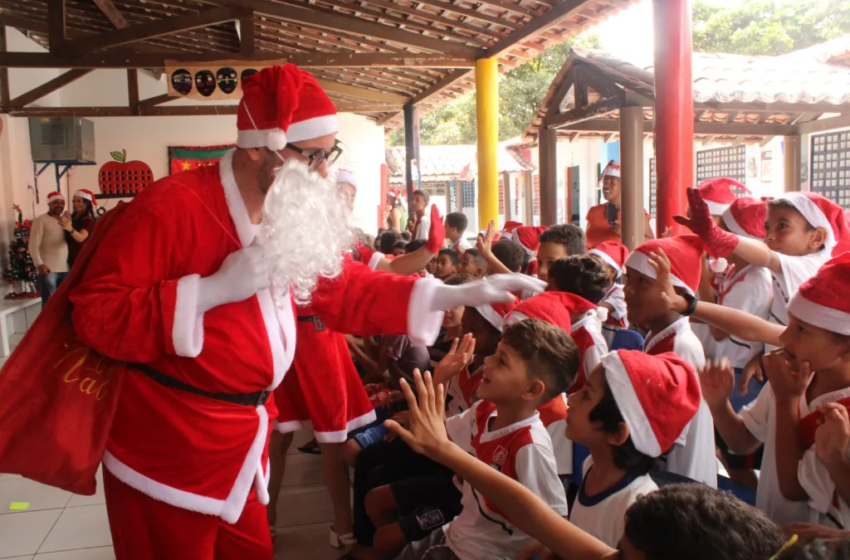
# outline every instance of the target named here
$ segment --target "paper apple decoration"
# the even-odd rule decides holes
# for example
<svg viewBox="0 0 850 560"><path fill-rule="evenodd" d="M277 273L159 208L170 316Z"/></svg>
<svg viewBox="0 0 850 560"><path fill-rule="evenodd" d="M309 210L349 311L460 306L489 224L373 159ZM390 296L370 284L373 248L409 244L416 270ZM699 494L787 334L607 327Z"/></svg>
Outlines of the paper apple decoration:
<svg viewBox="0 0 850 560"><path fill-rule="evenodd" d="M152 184L153 176L151 169L147 164L141 161L126 161L126 150L116 151L110 153L114 161L108 162L101 167L99 173L99 183L102 195L133 197Z"/></svg>

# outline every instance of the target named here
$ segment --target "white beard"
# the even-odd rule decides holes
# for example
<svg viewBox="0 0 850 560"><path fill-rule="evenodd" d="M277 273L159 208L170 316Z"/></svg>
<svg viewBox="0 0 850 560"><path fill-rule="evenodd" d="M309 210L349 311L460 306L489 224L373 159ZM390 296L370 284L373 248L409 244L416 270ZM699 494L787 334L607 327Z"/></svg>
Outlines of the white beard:
<svg viewBox="0 0 850 560"><path fill-rule="evenodd" d="M278 306L288 305L290 289L298 305L308 304L319 278L333 278L341 274L346 254L354 244L354 235L348 224L348 211L334 179L323 179L301 162L290 159L279 168L265 199L261 239L271 266L271 281Z"/></svg>

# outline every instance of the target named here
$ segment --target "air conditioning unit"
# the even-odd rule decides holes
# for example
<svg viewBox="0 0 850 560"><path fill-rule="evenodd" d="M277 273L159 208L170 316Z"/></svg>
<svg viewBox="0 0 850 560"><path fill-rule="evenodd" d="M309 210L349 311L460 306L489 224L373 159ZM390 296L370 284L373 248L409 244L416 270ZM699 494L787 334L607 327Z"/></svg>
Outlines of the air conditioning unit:
<svg viewBox="0 0 850 560"><path fill-rule="evenodd" d="M29 123L32 157L33 161L46 162L95 162L94 124L91 120L80 118L30 118Z"/></svg>

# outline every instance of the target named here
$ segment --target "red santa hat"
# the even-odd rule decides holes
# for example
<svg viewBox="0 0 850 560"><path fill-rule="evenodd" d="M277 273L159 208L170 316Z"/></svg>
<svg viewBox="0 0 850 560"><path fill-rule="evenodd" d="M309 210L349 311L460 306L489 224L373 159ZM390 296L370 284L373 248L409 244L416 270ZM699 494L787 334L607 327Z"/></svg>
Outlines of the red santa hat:
<svg viewBox="0 0 850 560"><path fill-rule="evenodd" d="M291 123L287 131L289 142L299 142L318 138L339 132L339 122L334 104L312 75L304 70L300 70L303 84L300 90L298 104L293 114Z"/></svg>
<svg viewBox="0 0 850 560"><path fill-rule="evenodd" d="M721 216L737 198L734 188L739 188L750 194L749 189L743 184L733 179L725 177L720 177L707 180L698 185L697 189L708 207L711 215L716 216Z"/></svg>
<svg viewBox="0 0 850 560"><path fill-rule="evenodd" d="M722 213L722 218L728 230L736 235L752 239L763 240L766 234L765 225L767 210L767 203L763 200L746 197L739 197Z"/></svg>
<svg viewBox="0 0 850 560"><path fill-rule="evenodd" d="M842 208L823 196L809 192L789 192L777 198L792 204L813 227L826 229L827 239L825 243L825 249L835 256L850 249L850 230Z"/></svg>
<svg viewBox="0 0 850 560"><path fill-rule="evenodd" d="M545 292L521 302L512 309L504 321L508 325L520 322L526 319L537 319L561 328L570 333L572 323L570 313L586 312L598 308L594 304L574 294L563 292Z"/></svg>
<svg viewBox="0 0 850 560"><path fill-rule="evenodd" d="M802 321L840 335L850 336L850 298L846 298L850 290L850 253L843 253L824 264L815 275L802 285L788 304L788 313Z"/></svg>
<svg viewBox="0 0 850 560"><path fill-rule="evenodd" d="M351 185L356 191L357 187L357 179L353 172L346 169L340 169L337 176L337 183L346 183Z"/></svg>
<svg viewBox="0 0 850 560"><path fill-rule="evenodd" d="M516 306L519 301L515 299L510 302L487 304L475 307L475 310L480 314L495 328L501 332L505 323L505 318Z"/></svg>
<svg viewBox="0 0 850 560"><path fill-rule="evenodd" d="M610 266L615 269L617 273L616 277L619 278L621 276L623 267L629 255L628 248L616 241L607 241L598 245L587 253L590 255L595 255L599 257Z"/></svg>
<svg viewBox="0 0 850 560"><path fill-rule="evenodd" d="M47 201L48 205L54 202L59 201L65 201L65 199L61 192L55 191L50 193L49 193L47 197Z"/></svg>
<svg viewBox="0 0 850 560"><path fill-rule="evenodd" d="M287 131L298 103L299 94L303 81L300 70L292 64L282 66L276 65L262 70L245 79L242 86L243 96L237 111L237 126L238 130L237 143L238 148L266 148L276 151L282 150L287 144Z"/></svg>
<svg viewBox="0 0 850 560"><path fill-rule="evenodd" d="M673 352L652 356L640 351L618 350L610 353L600 361L606 375L606 381L625 423L629 428L631 440L638 451L651 457L659 457L671 449L697 412L702 398L698 377L693 367Z"/></svg>
<svg viewBox="0 0 850 560"><path fill-rule="evenodd" d="M620 163L612 159L608 163L604 169L602 173L601 180L608 176L621 178Z"/></svg>
<svg viewBox="0 0 850 560"><path fill-rule="evenodd" d="M519 226L513 232L513 238L529 255L533 255L538 249L540 245L540 237L546 229L545 225L540 227L526 226Z"/></svg>
<svg viewBox="0 0 850 560"><path fill-rule="evenodd" d="M512 221L508 220L505 224L503 228L503 232L508 233L512 233L518 228L524 225L520 222L516 221Z"/></svg>
<svg viewBox="0 0 850 560"><path fill-rule="evenodd" d="M74 197L77 197L92 202L93 206L97 207L97 201L95 195L90 190L84 189L79 189L74 193Z"/></svg>
<svg viewBox="0 0 850 560"><path fill-rule="evenodd" d="M704 250L704 245L698 236L691 234L651 240L640 245L628 256L625 265L646 276L655 279L657 274L650 264L649 256L660 249L668 256L671 264L670 279L673 285L685 289L690 295L695 295L698 289L701 275L702 265L701 261Z"/></svg>

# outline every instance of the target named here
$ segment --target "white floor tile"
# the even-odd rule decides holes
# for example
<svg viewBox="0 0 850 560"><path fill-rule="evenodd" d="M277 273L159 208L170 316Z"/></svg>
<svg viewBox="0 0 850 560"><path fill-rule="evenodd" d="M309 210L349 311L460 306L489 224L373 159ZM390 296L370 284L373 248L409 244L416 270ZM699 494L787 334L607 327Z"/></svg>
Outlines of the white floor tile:
<svg viewBox="0 0 850 560"><path fill-rule="evenodd" d="M303 454L298 451L298 447L300 447L304 445L315 438L312 429L306 429L295 432L293 439L293 441L288 449L288 454Z"/></svg>
<svg viewBox="0 0 850 560"><path fill-rule="evenodd" d="M329 547L329 531L330 523L322 523L313 525L281 529L275 542L275 559L282 560L302 559L319 560L336 560L342 555L342 551Z"/></svg>
<svg viewBox="0 0 850 560"><path fill-rule="evenodd" d="M19 514L24 512L9 512L9 506L11 502L26 502L30 504L26 511L35 511L53 509L62 509L68 502L72 495L70 492L52 487L30 480L22 478L0 479L0 514L11 513Z"/></svg>
<svg viewBox="0 0 850 560"><path fill-rule="evenodd" d="M107 547L102 547L47 553L40 553L35 556L33 560L115 560L115 555L112 546Z"/></svg>
<svg viewBox="0 0 850 560"><path fill-rule="evenodd" d="M283 487L318 484L323 483L321 463L321 457L302 453L297 454L287 455L285 472L283 482Z"/></svg>
<svg viewBox="0 0 850 560"><path fill-rule="evenodd" d="M46 510L13 514L6 514L0 515L0 558L12 558L24 555L31 555L36 553L61 514L62 510Z"/></svg>
<svg viewBox="0 0 850 560"><path fill-rule="evenodd" d="M90 506L70 508L66 508L38 551L39 553L72 550L108 546L112 544L105 504Z"/></svg>
<svg viewBox="0 0 850 560"><path fill-rule="evenodd" d="M103 486L102 471L98 470L96 474L97 489L95 494L91 496L88 496L72 494L71 498L66 507L75 507L95 505L105 504L105 499Z"/></svg>
<svg viewBox="0 0 850 560"><path fill-rule="evenodd" d="M322 484L306 485L294 487L283 488L277 504L278 510L276 527L296 527L327 522L332 522L334 518L332 505L326 487Z"/></svg>

